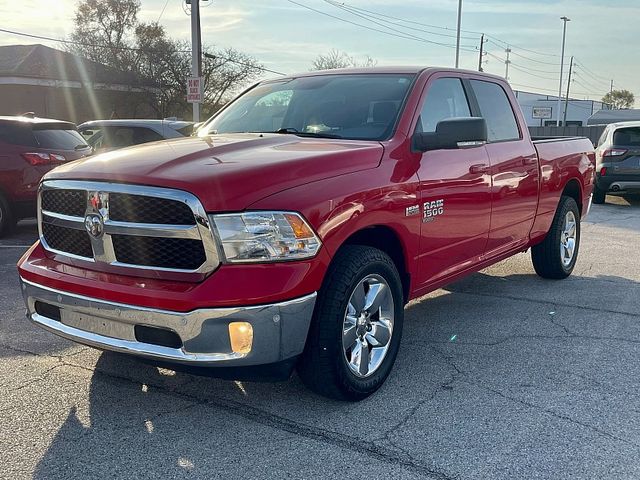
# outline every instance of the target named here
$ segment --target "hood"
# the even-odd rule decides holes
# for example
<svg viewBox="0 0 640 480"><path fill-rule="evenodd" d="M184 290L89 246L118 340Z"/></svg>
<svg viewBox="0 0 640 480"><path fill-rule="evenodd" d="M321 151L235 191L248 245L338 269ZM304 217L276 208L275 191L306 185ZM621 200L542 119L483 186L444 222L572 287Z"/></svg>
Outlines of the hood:
<svg viewBox="0 0 640 480"><path fill-rule="evenodd" d="M270 134L230 134L204 137L195 137L150 143L98 155L61 166L46 175L45 180L60 179L93 180L173 188L191 192L199 198L208 212L243 210L257 201L280 191L319 180L376 167L382 158L383 148L379 142L305 138L292 135Z"/></svg>

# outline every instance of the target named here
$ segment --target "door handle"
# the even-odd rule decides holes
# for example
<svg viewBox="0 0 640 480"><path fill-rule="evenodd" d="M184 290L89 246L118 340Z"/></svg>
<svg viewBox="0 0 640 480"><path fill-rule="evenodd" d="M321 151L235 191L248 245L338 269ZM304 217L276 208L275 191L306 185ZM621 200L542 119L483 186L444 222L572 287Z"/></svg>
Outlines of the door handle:
<svg viewBox="0 0 640 480"><path fill-rule="evenodd" d="M473 174L486 173L488 173L490 168L489 165L485 164L474 164L469 167L469 172Z"/></svg>
<svg viewBox="0 0 640 480"><path fill-rule="evenodd" d="M522 165L524 166L529 165L533 165L537 163L537 156L529 156L527 157L523 157L522 160Z"/></svg>

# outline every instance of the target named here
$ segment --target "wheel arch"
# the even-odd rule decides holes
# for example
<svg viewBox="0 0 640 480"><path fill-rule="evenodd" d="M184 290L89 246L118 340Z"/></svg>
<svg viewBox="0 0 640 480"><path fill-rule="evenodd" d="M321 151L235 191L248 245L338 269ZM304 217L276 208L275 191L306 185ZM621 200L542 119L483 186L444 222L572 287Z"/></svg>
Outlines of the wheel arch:
<svg viewBox="0 0 640 480"><path fill-rule="evenodd" d="M400 234L392 228L386 225L372 225L360 229L352 233L340 246L338 250L348 245L358 245L376 248L384 252L392 259L401 278L404 302L407 303L411 289L411 276L407 256L407 249L403 242Z"/></svg>
<svg viewBox="0 0 640 480"><path fill-rule="evenodd" d="M582 186L580 182L577 178L572 178L567 181L561 194L561 196L569 196L575 200L579 210L581 216L583 212L583 203Z"/></svg>

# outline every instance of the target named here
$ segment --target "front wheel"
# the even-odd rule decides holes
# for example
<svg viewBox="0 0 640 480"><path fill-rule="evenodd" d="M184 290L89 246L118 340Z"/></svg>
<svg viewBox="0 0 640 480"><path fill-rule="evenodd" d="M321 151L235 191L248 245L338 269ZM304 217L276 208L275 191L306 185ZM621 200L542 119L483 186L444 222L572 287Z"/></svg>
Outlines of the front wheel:
<svg viewBox="0 0 640 480"><path fill-rule="evenodd" d="M328 272L319 296L304 352L298 364L298 373L305 384L317 393L334 399L355 401L362 400L376 391L384 382L392 369L399 347L402 331L404 308L401 280L393 261L383 252L374 248L353 245L344 247L338 252Z"/></svg>
<svg viewBox="0 0 640 480"><path fill-rule="evenodd" d="M562 279L568 277L574 269L577 259L580 241L580 213L574 198L567 196L562 196L550 229L543 242L531 248L534 269L540 277L552 279Z"/></svg>

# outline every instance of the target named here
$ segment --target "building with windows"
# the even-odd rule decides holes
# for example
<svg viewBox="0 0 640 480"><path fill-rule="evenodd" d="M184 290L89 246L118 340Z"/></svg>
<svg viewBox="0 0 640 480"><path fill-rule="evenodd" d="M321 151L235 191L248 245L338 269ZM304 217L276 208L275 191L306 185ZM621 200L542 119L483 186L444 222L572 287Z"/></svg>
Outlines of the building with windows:
<svg viewBox="0 0 640 480"><path fill-rule="evenodd" d="M556 125L557 120L556 116L558 105L558 97L556 96L515 90L515 93L526 120L528 126L532 127ZM576 98L570 98L567 104L566 126L586 126L589 118L596 112L603 110L608 110L609 106L600 101L574 99ZM565 100L562 98L560 117L561 125L564 125L564 116Z"/></svg>
<svg viewBox="0 0 640 480"><path fill-rule="evenodd" d="M89 120L115 118L155 118L156 114L145 100L154 90L154 85L149 82L143 83L130 72L123 72L69 53L42 45L20 45L0 46L0 115L17 115L27 112L34 112L36 116L60 119L79 123Z"/></svg>

